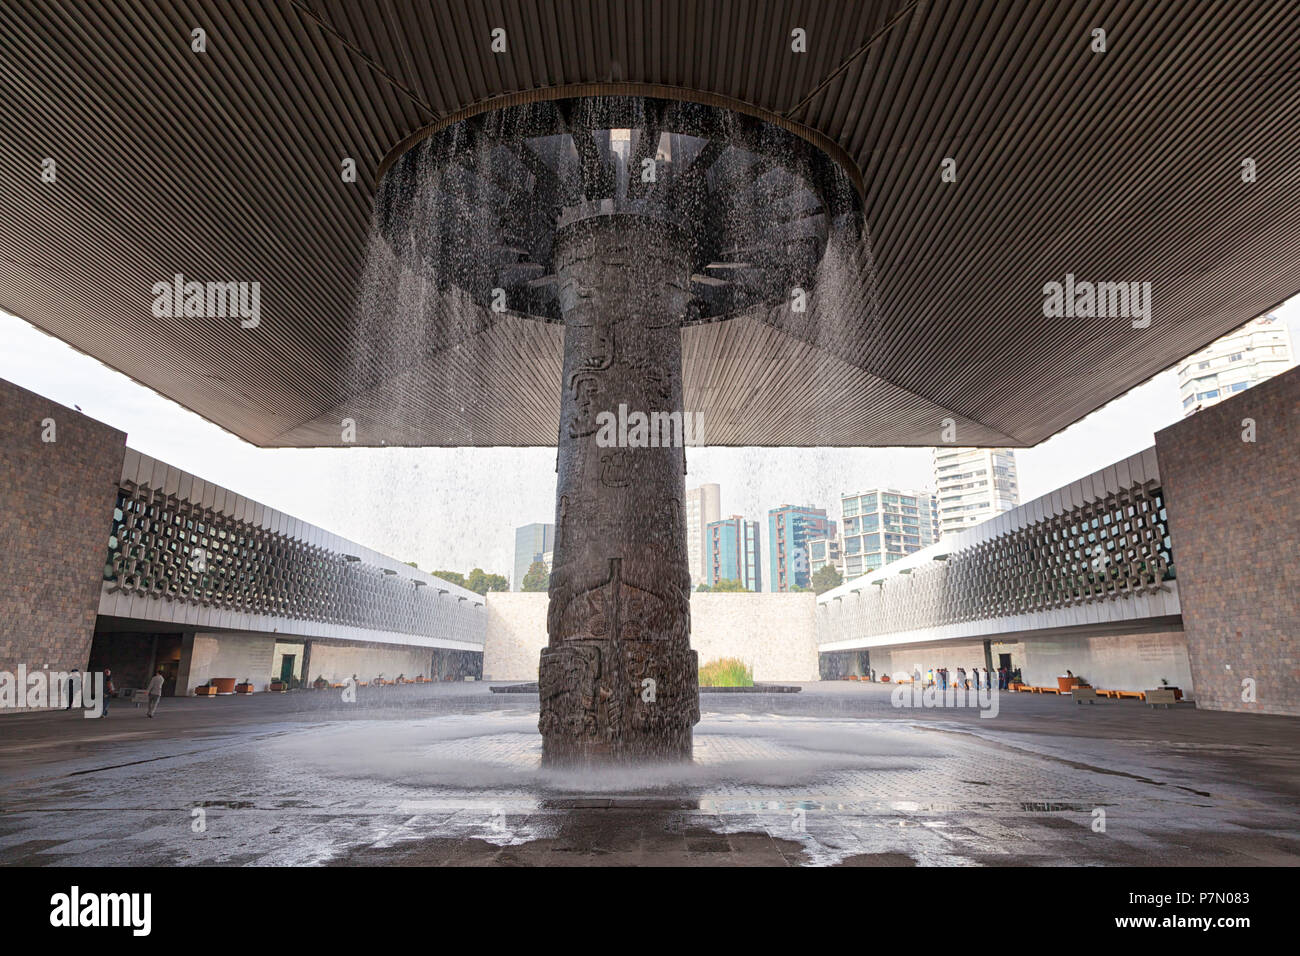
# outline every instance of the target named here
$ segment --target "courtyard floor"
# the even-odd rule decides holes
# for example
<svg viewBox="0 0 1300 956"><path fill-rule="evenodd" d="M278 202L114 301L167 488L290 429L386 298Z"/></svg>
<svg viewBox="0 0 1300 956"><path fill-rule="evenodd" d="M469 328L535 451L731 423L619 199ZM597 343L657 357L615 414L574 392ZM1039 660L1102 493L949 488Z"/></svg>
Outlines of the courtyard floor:
<svg viewBox="0 0 1300 956"><path fill-rule="evenodd" d="M706 694L692 764L595 773L541 770L536 694L493 694L483 683L362 689L357 703L344 704L337 691L164 701L153 721L134 705L115 703L107 719L89 721L75 711L0 717L0 865L868 865L1296 865L1300 858L1300 722L1293 718L1204 712L1188 706L1154 711L1133 700L1075 706L1069 699L1002 693L996 718L980 718L977 710L894 708L888 685L837 682L805 685L799 694Z"/></svg>

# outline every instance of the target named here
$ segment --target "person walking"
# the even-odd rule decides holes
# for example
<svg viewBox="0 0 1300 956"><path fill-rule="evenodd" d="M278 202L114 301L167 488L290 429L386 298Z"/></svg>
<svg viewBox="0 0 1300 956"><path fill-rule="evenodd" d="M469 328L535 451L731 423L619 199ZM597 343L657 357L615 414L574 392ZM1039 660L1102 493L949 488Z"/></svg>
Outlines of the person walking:
<svg viewBox="0 0 1300 956"><path fill-rule="evenodd" d="M104 672L104 678L100 717L105 718L108 716L109 702L115 690L114 684L111 678L112 671L106 668Z"/></svg>
<svg viewBox="0 0 1300 956"><path fill-rule="evenodd" d="M164 680L162 671L158 671L151 679L148 688L148 705L146 717L153 718L162 695Z"/></svg>
<svg viewBox="0 0 1300 956"><path fill-rule="evenodd" d="M72 673L69 678L67 692L68 696L66 710L71 710L74 705L76 684L79 679L79 669L73 668Z"/></svg>

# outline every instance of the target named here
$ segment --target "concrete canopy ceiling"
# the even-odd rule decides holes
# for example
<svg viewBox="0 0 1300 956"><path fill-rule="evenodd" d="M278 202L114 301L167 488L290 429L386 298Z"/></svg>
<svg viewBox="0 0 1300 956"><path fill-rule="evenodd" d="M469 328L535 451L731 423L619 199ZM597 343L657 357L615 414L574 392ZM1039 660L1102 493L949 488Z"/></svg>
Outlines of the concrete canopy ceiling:
<svg viewBox="0 0 1300 956"><path fill-rule="evenodd" d="M674 90L770 118L825 146L859 180L872 247L858 250L859 294L833 311L816 307L803 328L763 312L684 330L687 407L703 414L708 445L931 445L949 417L961 444L1034 445L1300 289L1300 6L1292 0L1045 2L830 2L618 0L599 2L344 0L137 0L110 4L12 0L0 5L0 306L260 446L341 445L341 418L357 420L357 444L555 445L559 411L560 328L515 317L485 315L480 330L453 349L413 354L400 372L372 382L356 378L356 304L379 165L411 136L503 97ZM201 281L259 281L263 294L260 326L242 330L237 320L154 318L152 286L177 274ZM1151 282L1151 326L1136 329L1128 318L1045 319L1042 286L1069 273L1083 280ZM506 29L507 53L490 51L493 28ZM807 53L791 52L792 29L806 30ZM943 159L955 159L957 182L940 181ZM192 29L206 31L207 52L191 51ZM1106 30L1107 52L1091 51L1093 29ZM344 158L356 159L357 182L339 176ZM1242 182L1243 160L1254 160L1258 180ZM44 159L55 159L56 182L42 181Z"/></svg>

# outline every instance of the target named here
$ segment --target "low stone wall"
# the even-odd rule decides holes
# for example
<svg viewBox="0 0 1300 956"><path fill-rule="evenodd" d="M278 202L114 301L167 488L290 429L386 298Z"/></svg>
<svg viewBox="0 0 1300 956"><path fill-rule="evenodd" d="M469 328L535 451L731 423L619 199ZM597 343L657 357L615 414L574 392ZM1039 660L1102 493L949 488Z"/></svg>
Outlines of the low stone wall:
<svg viewBox="0 0 1300 956"><path fill-rule="evenodd" d="M750 665L756 681L814 681L819 678L815 620L816 606L813 593L693 593L691 597L691 647L697 651L701 665L719 658L738 658ZM484 655L484 679L504 681L537 680L540 650L547 644L546 621L548 594L523 592L490 592L487 596L487 628Z"/></svg>

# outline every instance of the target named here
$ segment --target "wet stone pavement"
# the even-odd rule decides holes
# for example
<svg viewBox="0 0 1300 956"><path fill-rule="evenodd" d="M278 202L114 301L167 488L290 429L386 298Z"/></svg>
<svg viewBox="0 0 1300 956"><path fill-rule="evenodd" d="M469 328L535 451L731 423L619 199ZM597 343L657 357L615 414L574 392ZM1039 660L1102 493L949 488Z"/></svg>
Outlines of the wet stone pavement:
<svg viewBox="0 0 1300 956"><path fill-rule="evenodd" d="M800 694L705 695L692 764L580 772L542 770L535 694L492 695L483 684L383 689L346 706L330 691L217 699L165 700L155 721L129 705L115 706L107 720L85 720L73 712L0 717L0 865L956 865L1293 865L1300 861L1300 736L1293 718L1148 709L1133 701L1078 708L1067 699L1001 694L998 717L981 720L975 711L893 708L887 686L808 684Z"/></svg>

